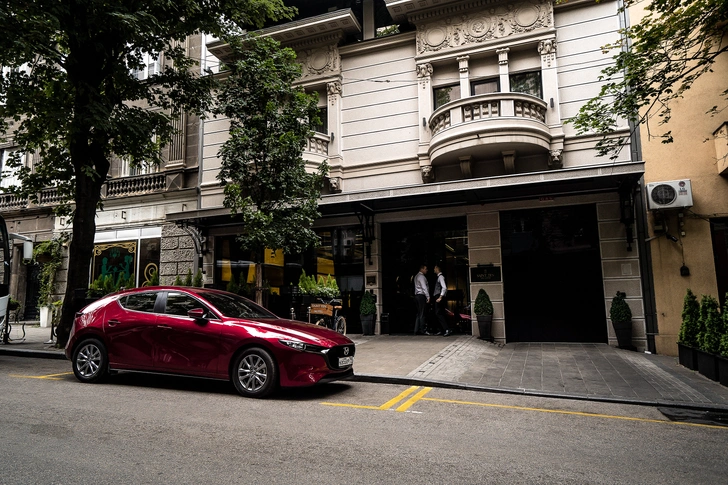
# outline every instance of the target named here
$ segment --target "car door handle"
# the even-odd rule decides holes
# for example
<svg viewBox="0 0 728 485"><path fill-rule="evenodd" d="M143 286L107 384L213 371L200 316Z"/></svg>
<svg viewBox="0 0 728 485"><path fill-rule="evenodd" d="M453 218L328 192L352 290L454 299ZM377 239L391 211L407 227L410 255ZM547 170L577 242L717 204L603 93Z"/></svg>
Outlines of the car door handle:
<svg viewBox="0 0 728 485"><path fill-rule="evenodd" d="M113 327L121 323L120 321L113 319L107 322L109 326Z"/></svg>
<svg viewBox="0 0 728 485"><path fill-rule="evenodd" d="M171 326L167 325L157 325L158 328L167 329L171 330L172 328Z"/></svg>

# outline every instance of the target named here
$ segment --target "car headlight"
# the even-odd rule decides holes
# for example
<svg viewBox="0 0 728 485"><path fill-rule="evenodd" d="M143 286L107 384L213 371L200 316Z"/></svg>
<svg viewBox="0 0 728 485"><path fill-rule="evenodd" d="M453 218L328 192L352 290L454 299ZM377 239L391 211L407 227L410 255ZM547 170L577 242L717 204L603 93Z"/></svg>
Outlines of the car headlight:
<svg viewBox="0 0 728 485"><path fill-rule="evenodd" d="M282 344L299 351L317 353L326 354L330 349L323 347L319 346L305 343L300 341L294 340L289 340L281 339L278 341Z"/></svg>

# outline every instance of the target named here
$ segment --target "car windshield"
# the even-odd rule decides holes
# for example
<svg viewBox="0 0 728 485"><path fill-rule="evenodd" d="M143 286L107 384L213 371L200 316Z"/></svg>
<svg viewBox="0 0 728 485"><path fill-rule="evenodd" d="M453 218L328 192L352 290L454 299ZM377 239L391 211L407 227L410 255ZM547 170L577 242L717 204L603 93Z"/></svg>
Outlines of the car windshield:
<svg viewBox="0 0 728 485"><path fill-rule="evenodd" d="M236 295L207 292L200 292L200 295L208 301L221 312L224 316L236 318L277 318L274 314L250 301Z"/></svg>

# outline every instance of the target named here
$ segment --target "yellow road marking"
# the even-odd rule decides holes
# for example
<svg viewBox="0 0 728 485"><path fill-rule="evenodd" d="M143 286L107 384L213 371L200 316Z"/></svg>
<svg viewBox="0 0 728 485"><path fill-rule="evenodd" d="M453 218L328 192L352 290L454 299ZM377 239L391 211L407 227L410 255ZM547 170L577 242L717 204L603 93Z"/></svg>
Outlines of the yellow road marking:
<svg viewBox="0 0 728 485"><path fill-rule="evenodd" d="M416 390L419 389L419 386L412 386L398 395L398 396L392 399L376 409L387 410L411 394Z"/></svg>
<svg viewBox="0 0 728 485"><path fill-rule="evenodd" d="M444 403L496 408L548 413L600 418L653 423L664 424L680 425L698 427L704 427L716 429L728 429L724 426L682 422L676 421L654 419L592 413L574 411L558 410L518 406L463 401L455 400L432 398L422 398L420 400Z"/></svg>
<svg viewBox="0 0 728 485"><path fill-rule="evenodd" d="M398 412L403 412L407 410L414 404L421 399L423 399L423 396L433 389L430 387L425 387L416 394L401 405L395 410Z"/></svg>
<svg viewBox="0 0 728 485"><path fill-rule="evenodd" d="M361 409L384 410L388 410L417 390L420 386L413 386L400 393L399 395L380 406L374 406L350 404L325 402L320 403L323 405L339 407L347 407ZM415 403L418 398L406 407L408 407Z"/></svg>
<svg viewBox="0 0 728 485"><path fill-rule="evenodd" d="M52 374L39 376L17 375L10 375L10 377L21 378L37 379L56 380L63 380L57 376L62 376L66 375L73 374L73 372L63 372L65 373Z"/></svg>

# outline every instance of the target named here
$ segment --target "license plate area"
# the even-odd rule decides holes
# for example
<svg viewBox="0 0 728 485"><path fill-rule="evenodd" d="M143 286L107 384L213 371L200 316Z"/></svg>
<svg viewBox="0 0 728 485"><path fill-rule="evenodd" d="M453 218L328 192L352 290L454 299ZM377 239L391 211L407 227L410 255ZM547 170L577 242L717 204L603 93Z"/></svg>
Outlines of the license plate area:
<svg viewBox="0 0 728 485"><path fill-rule="evenodd" d="M338 366L341 367L345 367L353 365L353 361L354 357L352 356L349 356L345 357L339 357L338 362Z"/></svg>

